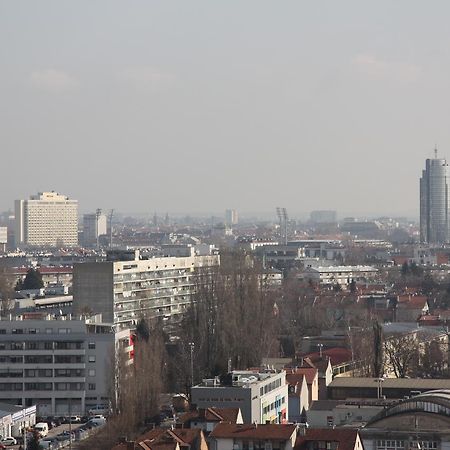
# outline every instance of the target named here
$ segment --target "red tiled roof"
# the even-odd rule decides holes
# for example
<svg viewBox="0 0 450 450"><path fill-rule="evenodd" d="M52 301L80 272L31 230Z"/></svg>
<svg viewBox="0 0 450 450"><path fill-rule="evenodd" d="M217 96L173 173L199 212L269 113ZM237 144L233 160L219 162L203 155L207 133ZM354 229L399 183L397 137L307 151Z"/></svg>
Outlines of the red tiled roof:
<svg viewBox="0 0 450 450"><path fill-rule="evenodd" d="M197 421L214 422L225 422L236 423L239 411L239 408L223 408L212 407L204 409L203 408L185 413L179 419L179 423L185 423L193 420Z"/></svg>
<svg viewBox="0 0 450 450"><path fill-rule="evenodd" d="M296 425L288 424L262 424L258 425L254 424L237 424L219 423L215 428L210 435L211 438L227 438L231 439L235 438L252 439L263 439L286 440L290 439L292 435L296 430Z"/></svg>
<svg viewBox="0 0 450 450"><path fill-rule="evenodd" d="M400 295L402 296L398 296L398 306L404 308L413 308L411 309L419 308L423 308L427 304L428 298L429 297L423 296L418 296Z"/></svg>
<svg viewBox="0 0 450 450"><path fill-rule="evenodd" d="M307 384L312 384L318 373L317 368L305 367L298 368L286 368L286 377L288 384L295 384L302 381L302 379L295 376L305 376ZM291 382L292 379L292 383Z"/></svg>
<svg viewBox="0 0 450 450"><path fill-rule="evenodd" d="M176 444L178 443L180 447L192 447L194 450L197 446L195 445L198 441L203 432L199 429L180 428L180 429L167 430L163 429L153 429L136 439L142 449L146 450L150 449L155 450L172 450L176 448Z"/></svg>
<svg viewBox="0 0 450 450"><path fill-rule="evenodd" d="M329 358L332 366L338 365L352 360L352 355L350 350L345 348L339 347L333 347L335 348L326 349L322 351L322 358L319 352L315 352L304 355L301 355L305 358L309 358L312 362L312 363L316 365L321 362L325 361Z"/></svg>
<svg viewBox="0 0 450 450"><path fill-rule="evenodd" d="M306 450L308 447L308 443L320 441L336 442L338 445L336 450L354 450L358 434L358 431L354 429L336 428L325 428L321 429L307 429L305 437L298 435L294 448L294 450Z"/></svg>
<svg viewBox="0 0 450 450"><path fill-rule="evenodd" d="M290 386L302 385L303 380L305 377L305 375L303 374L298 374L292 373L294 374L287 374L286 377L287 384Z"/></svg>

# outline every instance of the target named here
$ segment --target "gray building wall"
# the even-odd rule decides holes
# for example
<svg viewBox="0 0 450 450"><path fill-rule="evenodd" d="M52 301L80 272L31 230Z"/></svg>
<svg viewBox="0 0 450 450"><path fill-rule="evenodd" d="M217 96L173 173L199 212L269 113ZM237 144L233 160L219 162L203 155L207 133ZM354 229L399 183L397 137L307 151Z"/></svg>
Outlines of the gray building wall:
<svg viewBox="0 0 450 450"><path fill-rule="evenodd" d="M31 320L22 320L0 321L0 402L19 404L26 407L36 404L40 415L84 414L88 408L100 404L106 403L109 390L110 370L114 355L115 336L110 325L100 324L87 324L82 320Z"/></svg>
<svg viewBox="0 0 450 450"><path fill-rule="evenodd" d="M73 274L73 306L75 314L79 314L86 310L91 310L95 313L101 313L103 321L112 323L114 320L113 308L114 304L113 285L113 262L95 262L91 263L80 263L74 265Z"/></svg>

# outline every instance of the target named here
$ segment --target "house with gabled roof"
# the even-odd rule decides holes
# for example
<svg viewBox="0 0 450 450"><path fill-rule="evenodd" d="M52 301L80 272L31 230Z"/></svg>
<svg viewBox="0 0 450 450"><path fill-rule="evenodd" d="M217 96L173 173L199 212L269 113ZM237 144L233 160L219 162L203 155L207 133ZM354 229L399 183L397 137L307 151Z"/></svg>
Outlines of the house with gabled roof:
<svg viewBox="0 0 450 450"><path fill-rule="evenodd" d="M235 424L219 423L210 435L210 450L241 450L253 448L253 450L292 450L296 441L297 433L297 428L295 424Z"/></svg>
<svg viewBox="0 0 450 450"><path fill-rule="evenodd" d="M180 425L184 428L200 428L206 433L210 433L218 423L223 422L239 424L243 423L242 414L240 408L226 408L211 407L207 408L201 408L189 411L180 416L177 421L177 426Z"/></svg>
<svg viewBox="0 0 450 450"><path fill-rule="evenodd" d="M302 431L298 436L293 450L364 450L363 444L357 429L341 428L317 428L313 429L309 428Z"/></svg>

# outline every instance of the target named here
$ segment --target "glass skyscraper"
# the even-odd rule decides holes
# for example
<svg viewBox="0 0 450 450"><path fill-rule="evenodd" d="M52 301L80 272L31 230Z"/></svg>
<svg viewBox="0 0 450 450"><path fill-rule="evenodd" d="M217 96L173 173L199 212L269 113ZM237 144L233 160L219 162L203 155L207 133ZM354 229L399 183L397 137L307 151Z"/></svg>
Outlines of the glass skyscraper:
<svg viewBox="0 0 450 450"><path fill-rule="evenodd" d="M449 208L448 185L449 176L447 163L445 159L436 158L426 160L426 166L422 173L420 181L420 242L438 244L449 242L449 219L448 214Z"/></svg>

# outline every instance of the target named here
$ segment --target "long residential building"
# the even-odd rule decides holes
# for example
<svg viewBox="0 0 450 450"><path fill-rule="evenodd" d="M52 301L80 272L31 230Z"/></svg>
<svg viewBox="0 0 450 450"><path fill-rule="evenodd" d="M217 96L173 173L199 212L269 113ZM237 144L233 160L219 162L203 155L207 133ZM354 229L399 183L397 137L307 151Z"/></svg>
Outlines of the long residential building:
<svg viewBox="0 0 450 450"><path fill-rule="evenodd" d="M39 193L26 200L15 200L15 236L16 246L25 247L72 247L78 245L78 201L52 191L48 192Z"/></svg>
<svg viewBox="0 0 450 450"><path fill-rule="evenodd" d="M94 406L108 404L110 390L113 379L114 355L120 344L122 351L130 348L130 331L115 333L112 324L101 323L99 316L88 319L74 319L64 316L56 319L52 316L48 316L31 313L12 320L0 320L0 402L29 407L36 404L38 415L56 415L85 414L88 409Z"/></svg>
<svg viewBox="0 0 450 450"><path fill-rule="evenodd" d="M73 278L73 303L75 312L79 313L88 310L97 313L101 313L104 319L118 325L122 328L132 327L141 316L161 317L167 320L175 320L186 311L192 300L192 296L195 291L198 274L212 269L220 264L220 255L181 257L171 257L153 258L141 260L137 250L134 259L125 261L110 261L75 264Z"/></svg>

